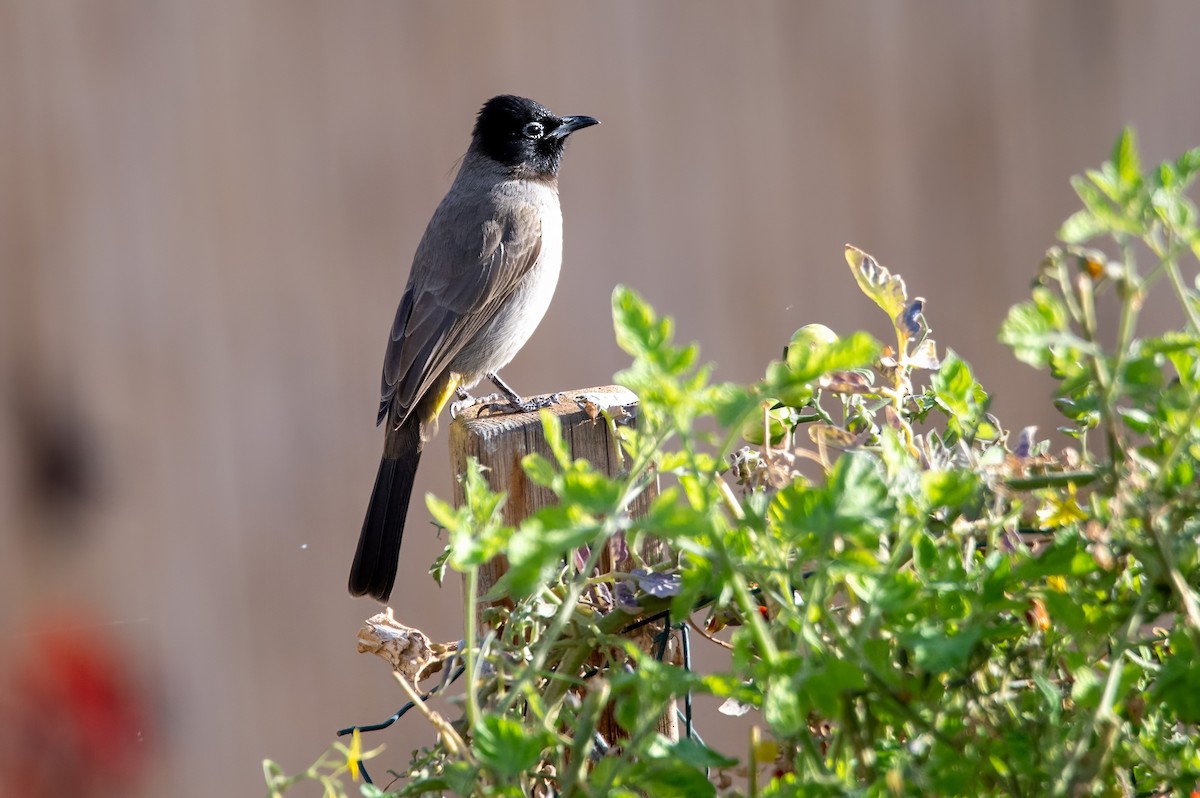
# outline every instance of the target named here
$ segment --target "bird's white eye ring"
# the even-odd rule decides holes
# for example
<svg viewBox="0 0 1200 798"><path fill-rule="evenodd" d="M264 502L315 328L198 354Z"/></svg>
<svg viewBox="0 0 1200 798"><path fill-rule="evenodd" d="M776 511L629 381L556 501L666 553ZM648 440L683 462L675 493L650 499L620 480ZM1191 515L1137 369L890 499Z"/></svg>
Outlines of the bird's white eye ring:
<svg viewBox="0 0 1200 798"><path fill-rule="evenodd" d="M523 129L523 134L528 137L534 139L541 138L544 133L544 126L538 122L529 122Z"/></svg>

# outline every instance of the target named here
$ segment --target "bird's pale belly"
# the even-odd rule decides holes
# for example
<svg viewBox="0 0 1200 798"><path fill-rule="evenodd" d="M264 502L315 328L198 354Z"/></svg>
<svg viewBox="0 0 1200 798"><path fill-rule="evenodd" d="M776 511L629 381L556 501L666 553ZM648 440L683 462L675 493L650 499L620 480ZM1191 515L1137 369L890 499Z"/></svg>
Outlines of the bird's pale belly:
<svg viewBox="0 0 1200 798"><path fill-rule="evenodd" d="M548 309L558 280L561 257L559 252L546 252L544 246L541 259L491 321L482 328L454 359L449 370L461 374L463 385L469 387L489 373L496 372L510 362L533 334Z"/></svg>

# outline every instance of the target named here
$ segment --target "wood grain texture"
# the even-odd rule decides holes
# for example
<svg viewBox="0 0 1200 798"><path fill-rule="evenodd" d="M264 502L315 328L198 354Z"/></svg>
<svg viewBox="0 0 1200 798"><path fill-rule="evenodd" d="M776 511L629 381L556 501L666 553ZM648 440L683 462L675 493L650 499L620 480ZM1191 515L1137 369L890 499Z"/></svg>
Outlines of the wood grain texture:
<svg viewBox="0 0 1200 798"><path fill-rule="evenodd" d="M514 526L539 509L557 502L552 492L529 481L520 465L522 458L535 452L553 461L553 455L544 437L540 413L492 413L479 406L456 419L449 430L452 469L456 475L464 474L469 458L474 457L487 469L485 476L493 490L503 490L509 495L501 511L504 523ZM619 385L565 391L557 395L562 399L545 408L561 421L564 437L573 457L585 459L610 476L616 476L623 468L622 456L602 417L592 418L575 398L595 397L595 404L621 407L630 415L623 423L636 424L637 398ZM501 560L489 564L480 573L480 594L486 594L504 572L506 564ZM653 485L633 502L629 511L635 517L642 515L658 491ZM456 478L454 489L455 504L463 501L463 484ZM600 566L605 573L613 569L611 547Z"/></svg>

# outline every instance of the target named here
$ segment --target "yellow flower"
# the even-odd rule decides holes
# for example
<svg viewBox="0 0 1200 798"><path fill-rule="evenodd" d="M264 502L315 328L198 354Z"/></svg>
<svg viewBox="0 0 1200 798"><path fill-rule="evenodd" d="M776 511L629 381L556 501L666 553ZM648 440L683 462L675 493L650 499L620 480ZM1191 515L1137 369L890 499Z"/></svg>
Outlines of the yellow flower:
<svg viewBox="0 0 1200 798"><path fill-rule="evenodd" d="M347 754L347 765L353 781L358 781L360 770L359 766L362 759L362 747L360 730L355 728L352 733L352 739Z"/></svg>
<svg viewBox="0 0 1200 798"><path fill-rule="evenodd" d="M1066 497L1055 491L1048 491L1044 494L1045 502L1038 511L1038 519L1045 527L1061 527L1076 522L1084 520L1088 517L1077 501L1077 491L1075 483L1069 483Z"/></svg>

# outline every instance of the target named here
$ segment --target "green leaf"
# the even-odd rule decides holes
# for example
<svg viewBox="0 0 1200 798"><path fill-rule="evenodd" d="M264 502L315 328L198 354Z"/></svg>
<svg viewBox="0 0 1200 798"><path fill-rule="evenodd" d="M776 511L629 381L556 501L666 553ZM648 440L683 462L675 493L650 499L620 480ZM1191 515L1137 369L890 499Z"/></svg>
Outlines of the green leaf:
<svg viewBox="0 0 1200 798"><path fill-rule="evenodd" d="M1068 326L1066 310L1061 301L1046 288L1039 286L1034 289L1032 301L1020 303L1012 307L1001 327L999 338L1001 342L1011 346L1018 359L1039 369L1044 368L1049 364L1053 344L1067 342L1066 334Z"/></svg>
<svg viewBox="0 0 1200 798"><path fill-rule="evenodd" d="M634 292L623 286L619 286L614 290L613 299L614 326L618 345L635 359L634 366L622 374L632 382L639 382L639 376L646 377L663 376L678 377L692 367L698 354L698 349L691 345L682 347L672 346L673 321L668 317L659 318L649 304Z"/></svg>
<svg viewBox="0 0 1200 798"><path fill-rule="evenodd" d="M1057 238L1066 244L1082 244L1106 232L1108 228L1088 209L1081 209L1068 218L1061 226L1057 233Z"/></svg>
<svg viewBox="0 0 1200 798"><path fill-rule="evenodd" d="M422 796L435 793L441 794L447 791L457 795L467 795L473 784L473 773L468 772L466 763L454 763L452 772L458 779L451 778L449 774L445 776L435 776L427 778L417 778L409 783L395 795L404 796Z"/></svg>
<svg viewBox="0 0 1200 798"><path fill-rule="evenodd" d="M1184 630L1176 630L1171 636L1171 654L1165 661L1151 689L1151 697L1168 705L1181 722L1191 724L1200 723L1200 660L1191 639Z"/></svg>
<svg viewBox="0 0 1200 798"><path fill-rule="evenodd" d="M673 742L659 736L651 745L647 755L656 759L676 759L691 767L699 769L710 768L728 768L736 766L738 762L736 758L725 756L697 740L684 738Z"/></svg>
<svg viewBox="0 0 1200 798"><path fill-rule="evenodd" d="M778 735L785 737L794 736L806 728L809 708L801 699L801 693L795 679L781 674L772 677L768 684L768 688L764 697L762 710L764 719Z"/></svg>
<svg viewBox="0 0 1200 798"><path fill-rule="evenodd" d="M829 488L836 506L836 515L839 522L845 525L859 524L865 527L874 527L889 520L894 507L883 477L881 464L874 456L864 452L850 452L838 459L830 476Z"/></svg>
<svg viewBox="0 0 1200 798"><path fill-rule="evenodd" d="M769 508L769 515L786 539L802 541L810 534L825 540L832 535L873 535L890 524L895 509L884 480L880 463L873 455L865 452L853 452L844 455L834 464L826 487L811 487L797 481L779 491L773 499Z"/></svg>
<svg viewBox="0 0 1200 798"><path fill-rule="evenodd" d="M527 455L521 460L521 466L530 481L536 485L549 488L555 484L558 473L553 464L541 454L535 452Z"/></svg>
<svg viewBox="0 0 1200 798"><path fill-rule="evenodd" d="M652 308L635 292L624 286L618 285L614 290L612 301L616 336L618 345L628 354L635 357L658 349L670 334L669 322L658 320Z"/></svg>
<svg viewBox="0 0 1200 798"><path fill-rule="evenodd" d="M277 782L287 780L282 768L275 762L269 759L264 759L262 763L264 776L269 787L275 787Z"/></svg>
<svg viewBox="0 0 1200 798"><path fill-rule="evenodd" d="M536 732L526 728L515 720L506 716L490 714L483 716L472 730L474 746L473 750L481 763L502 776L512 778L527 772L536 765L542 752L551 741L544 732Z"/></svg>
<svg viewBox="0 0 1200 798"><path fill-rule="evenodd" d="M473 457L468 460L467 472L462 478L464 490L464 506L468 512L466 518L475 526L481 526L491 521L506 499L504 492L493 491L483 475L486 469Z"/></svg>
<svg viewBox="0 0 1200 798"><path fill-rule="evenodd" d="M600 542L598 524L576 505L562 504L542 508L525 520L507 542L505 552L509 559L509 567L487 598L506 595L519 600L555 580L569 554L584 545L594 545Z"/></svg>
<svg viewBox="0 0 1200 798"><path fill-rule="evenodd" d="M929 535L922 533L918 537L914 546L913 556L914 564L921 575L930 574L938 564L938 554L937 545Z"/></svg>
<svg viewBox="0 0 1200 798"><path fill-rule="evenodd" d="M1097 566L1093 557L1088 553L1078 537L1073 535L1060 535L1044 551L1021 562L1014 571L1014 579L1019 582L1032 583L1051 576L1083 576L1096 570Z"/></svg>
<svg viewBox="0 0 1200 798"><path fill-rule="evenodd" d="M1185 189L1200 171L1200 146L1184 152L1175 162L1173 171L1177 189L1181 191Z"/></svg>
<svg viewBox="0 0 1200 798"><path fill-rule="evenodd" d="M826 717L836 717L840 709L843 697L866 689L866 679L862 668L852 662L835 658L826 658L819 666L805 681L804 689L819 713Z"/></svg>
<svg viewBox="0 0 1200 798"><path fill-rule="evenodd" d="M1101 676L1092 666L1084 666L1072 672L1073 683L1071 691L1071 699L1082 708L1089 710L1098 706L1103 688Z"/></svg>
<svg viewBox="0 0 1200 798"><path fill-rule="evenodd" d="M1163 389L1165 382L1162 370L1162 357L1158 355L1150 355L1141 357L1132 357L1125 360L1122 364L1120 375L1121 382L1133 397L1151 398L1159 393Z"/></svg>
<svg viewBox="0 0 1200 798"><path fill-rule="evenodd" d="M561 421L547 410L541 410L539 414L545 440L553 455L560 469L567 469L571 463L570 449L564 438Z"/></svg>
<svg viewBox="0 0 1200 798"><path fill-rule="evenodd" d="M471 795L474 791L478 768L470 763L462 761L448 763L444 768L442 775L448 788L457 795L464 796ZM419 794L425 794L422 790Z"/></svg>
<svg viewBox="0 0 1200 798"><path fill-rule="evenodd" d="M658 798L706 798L717 795L715 787L703 771L681 760L675 759L653 759L635 763L627 769L626 774L621 781L636 790L639 795L654 796Z"/></svg>
<svg viewBox="0 0 1200 798"><path fill-rule="evenodd" d="M989 607L1006 601L1006 593L1009 587L1012 570L1010 557L1000 552L989 552L984 562L984 566L987 570L983 581L982 598L985 607Z"/></svg>
<svg viewBox="0 0 1200 798"><path fill-rule="evenodd" d="M1173 230L1180 231L1187 231L1194 230L1197 213L1196 206L1185 196L1168 190L1155 190L1151 196L1151 205L1156 216L1167 226Z"/></svg>
<svg viewBox="0 0 1200 798"><path fill-rule="evenodd" d="M968 626L952 634L948 629L935 625L932 621L922 624L918 629L900 634L900 642L912 651L915 660L924 670L935 674L958 670L965 666L968 659L983 635L983 627L976 625Z"/></svg>
<svg viewBox="0 0 1200 798"><path fill-rule="evenodd" d="M466 510L457 510L449 503L436 497L432 494L426 494L426 505L435 524L442 528L452 532L460 528L465 520Z"/></svg>
<svg viewBox="0 0 1200 798"><path fill-rule="evenodd" d="M1141 168L1136 146L1135 136L1131 128L1125 128L1114 145L1112 159L1122 186L1127 189L1135 188L1140 185L1141 175Z"/></svg>
<svg viewBox="0 0 1200 798"><path fill-rule="evenodd" d="M877 359L882 349L881 344L865 332L856 332L848 337L827 343L811 342L806 345L789 345L786 363L790 370L789 383L805 383L831 371L846 371L871 365Z"/></svg>
<svg viewBox="0 0 1200 798"><path fill-rule="evenodd" d="M747 414L757 407L759 401L757 396L751 391L739 385L726 383L715 387L713 392L714 404L714 412L717 422L723 427L729 428L733 426Z"/></svg>
<svg viewBox="0 0 1200 798"><path fill-rule="evenodd" d="M973 500L981 486L979 476L973 471L965 469L955 469L943 471L926 471L921 473L921 491L929 508L959 508Z"/></svg>
<svg viewBox="0 0 1200 798"><path fill-rule="evenodd" d="M975 380L967 363L957 356L953 350L947 350L940 367L931 377L931 384L935 393L935 400L947 413L965 422L973 419L977 412L976 392L978 384Z"/></svg>
<svg viewBox="0 0 1200 798"><path fill-rule="evenodd" d="M593 469L590 464L580 461L577 465L566 472L563 477L562 501L590 513L604 513L614 511L623 493L622 484Z"/></svg>

